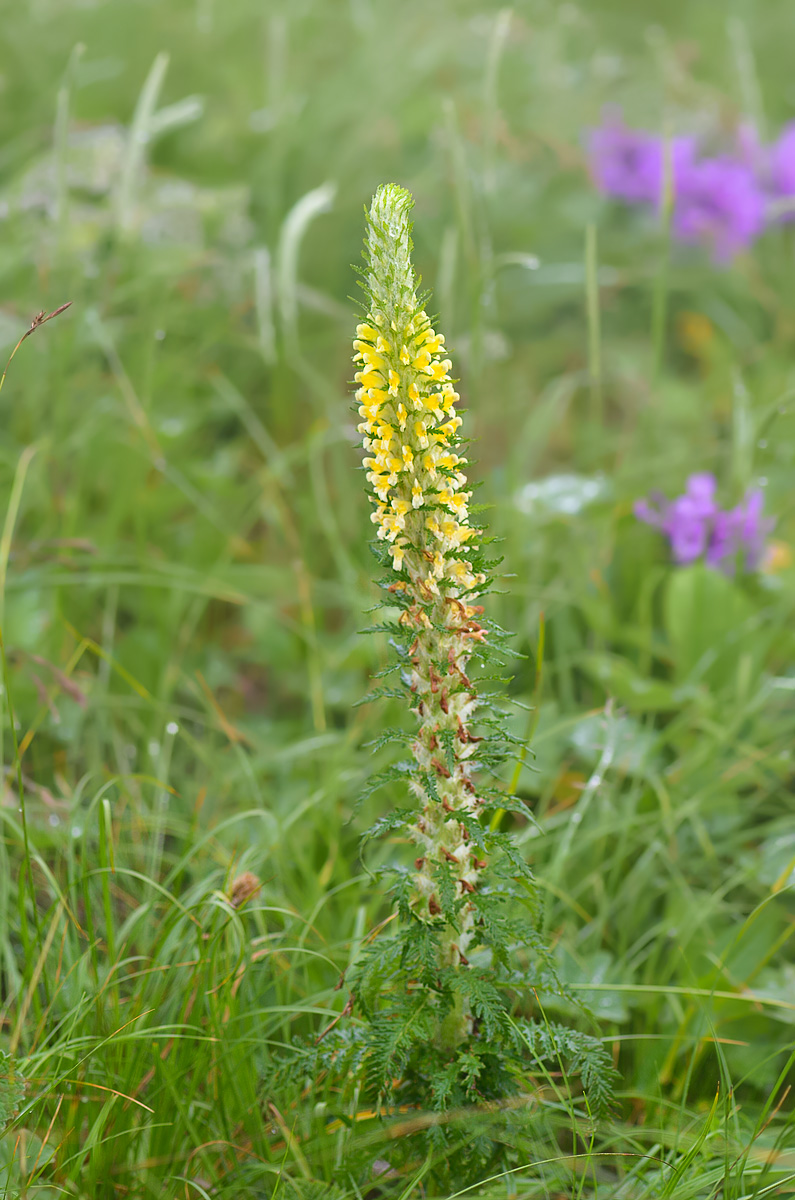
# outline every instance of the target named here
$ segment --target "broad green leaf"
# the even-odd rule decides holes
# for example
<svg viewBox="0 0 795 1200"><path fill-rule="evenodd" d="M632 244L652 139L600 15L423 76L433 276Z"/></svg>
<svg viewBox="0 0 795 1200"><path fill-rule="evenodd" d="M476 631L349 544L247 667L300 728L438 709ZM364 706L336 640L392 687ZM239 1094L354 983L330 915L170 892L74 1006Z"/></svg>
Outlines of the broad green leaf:
<svg viewBox="0 0 795 1200"><path fill-rule="evenodd" d="M765 652L768 636L753 623L753 605L739 583L702 564L672 571L665 591L664 608L664 624L673 649L677 677L719 688L724 687L736 678L741 655L750 655L757 672Z"/></svg>
<svg viewBox="0 0 795 1200"><path fill-rule="evenodd" d="M663 681L650 678L640 675L630 661L619 656L604 653L585 655L580 664L590 677L602 685L609 696L614 698L619 704L635 712L654 712L678 709L685 698L678 689Z"/></svg>

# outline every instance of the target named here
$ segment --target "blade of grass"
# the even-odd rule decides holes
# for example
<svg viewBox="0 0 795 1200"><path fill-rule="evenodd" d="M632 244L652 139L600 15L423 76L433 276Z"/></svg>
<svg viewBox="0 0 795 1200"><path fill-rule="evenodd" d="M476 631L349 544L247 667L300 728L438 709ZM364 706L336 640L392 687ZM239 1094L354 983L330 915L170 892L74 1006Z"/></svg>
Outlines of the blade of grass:
<svg viewBox="0 0 795 1200"><path fill-rule="evenodd" d="M585 257L586 308L587 313L589 374L590 386L590 417L594 425L602 426L604 421L603 383L602 378L600 312L599 290L597 229L595 223L590 223L586 226Z"/></svg>

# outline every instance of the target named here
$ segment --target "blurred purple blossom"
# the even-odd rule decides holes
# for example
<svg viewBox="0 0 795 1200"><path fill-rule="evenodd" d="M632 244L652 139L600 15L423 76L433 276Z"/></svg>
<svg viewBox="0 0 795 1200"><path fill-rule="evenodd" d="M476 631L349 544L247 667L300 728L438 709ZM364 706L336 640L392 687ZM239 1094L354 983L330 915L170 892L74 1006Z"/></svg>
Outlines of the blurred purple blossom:
<svg viewBox="0 0 795 1200"><path fill-rule="evenodd" d="M673 225L675 235L683 242L704 242L710 245L717 261L725 261L751 244L762 231L765 221L765 196L751 169L739 161L724 157L690 162L677 180Z"/></svg>
<svg viewBox="0 0 795 1200"><path fill-rule="evenodd" d="M670 145L674 201L672 233L682 243L700 243L709 246L716 261L724 262L751 245L770 221L795 219L795 206L792 212L776 213L782 201L795 201L795 122L785 126L775 143L764 146L752 124L743 121L723 153L709 157L699 151L694 138L674 138ZM618 109L606 110L600 127L589 130L587 145L591 173L597 187L606 194L633 204L659 207L662 199L664 168L664 139L645 131L627 127Z"/></svg>
<svg viewBox="0 0 795 1200"><path fill-rule="evenodd" d="M704 472L690 475L683 495L669 501L659 493L653 493L649 500L638 500L634 509L637 518L661 531L668 539L674 561L682 566L703 559L708 565L732 573L740 560L745 571L753 571L760 565L765 547L765 541L775 522L762 516L763 494L757 489L748 492L742 502L733 509L720 510L715 501L717 485L713 474Z"/></svg>
<svg viewBox="0 0 795 1200"><path fill-rule="evenodd" d="M660 140L646 133L626 128L620 113L609 113L602 127L591 130L588 137L588 152L594 179L598 188L605 193L630 202L656 202L662 187L663 158Z"/></svg>
<svg viewBox="0 0 795 1200"><path fill-rule="evenodd" d="M785 126L776 142L770 147L768 168L770 188L774 199L795 199L795 122ZM783 219L790 220L795 219L795 212L785 214Z"/></svg>
<svg viewBox="0 0 795 1200"><path fill-rule="evenodd" d="M662 201L665 165L665 150L663 140L653 135L627 127L619 110L610 109L605 112L603 126L589 131L588 140L589 161L594 180L598 188L605 193L631 203L646 203L659 206ZM675 180L691 158L695 145L692 139L678 138L671 145L672 174Z"/></svg>

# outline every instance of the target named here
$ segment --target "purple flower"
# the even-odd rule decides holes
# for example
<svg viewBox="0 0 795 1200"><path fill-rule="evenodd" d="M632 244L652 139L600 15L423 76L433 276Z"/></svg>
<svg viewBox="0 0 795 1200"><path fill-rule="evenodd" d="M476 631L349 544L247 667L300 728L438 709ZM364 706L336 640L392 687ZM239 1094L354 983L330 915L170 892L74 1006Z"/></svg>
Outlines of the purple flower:
<svg viewBox="0 0 795 1200"><path fill-rule="evenodd" d="M661 528L669 539L674 560L679 563L687 563L695 561L703 555L707 549L711 524L716 512L714 497L717 482L710 473L699 473L689 476L685 493L668 506Z"/></svg>
<svg viewBox="0 0 795 1200"><path fill-rule="evenodd" d="M624 124L620 110L607 110L602 127L590 130L588 137L588 151L591 170L596 185L602 192L631 203L646 203L658 206L662 200L665 165L665 151L663 139L645 132L631 129ZM694 148L693 139L677 138L671 144L672 172L675 181L691 159Z"/></svg>
<svg viewBox="0 0 795 1200"><path fill-rule="evenodd" d="M687 502L687 510L689 514L701 518L709 518L713 516L716 510L715 497L717 482L714 475L709 472L694 473L688 477L685 494L681 499Z"/></svg>
<svg viewBox="0 0 795 1200"><path fill-rule="evenodd" d="M663 162L661 145L659 140L646 133L630 129L625 126L620 113L610 113L602 127L590 131L588 138L588 151L592 173L597 187L606 194L623 199L631 203L644 202L656 203L661 191Z"/></svg>
<svg viewBox="0 0 795 1200"><path fill-rule="evenodd" d="M707 565L732 573L741 557L746 571L755 570L762 560L766 538L775 522L762 517L763 497L760 490L750 491L739 505L727 511L720 510L715 502L716 480L712 474L704 472L690 475L683 495L669 502L658 493L652 496L653 503L643 500L637 501L634 511L638 519L660 530L668 539L674 561L679 564L693 563L703 558Z"/></svg>
<svg viewBox="0 0 795 1200"><path fill-rule="evenodd" d="M674 561L681 565L697 561L705 552L708 544L709 527L707 522L686 512L677 511L677 501L671 508L670 528L665 531L668 535Z"/></svg>
<svg viewBox="0 0 795 1200"><path fill-rule="evenodd" d="M776 142L769 148L767 169L768 183L773 199L784 200L795 198L795 122L785 126ZM795 219L795 212L789 212L782 215L780 219L789 221Z"/></svg>
<svg viewBox="0 0 795 1200"><path fill-rule="evenodd" d="M725 261L749 245L763 229L765 216L764 194L751 169L743 163L724 157L688 161L678 173L673 228L676 236L684 242L705 242L711 245L716 260Z"/></svg>
<svg viewBox="0 0 795 1200"><path fill-rule="evenodd" d="M657 508L653 507L652 503L644 499L637 500L633 507L634 514L638 520L662 530L665 517L659 506L667 503L662 493L652 492L650 499Z"/></svg>
<svg viewBox="0 0 795 1200"><path fill-rule="evenodd" d="M734 548L736 540L736 522L734 516L731 512L718 511L715 515L712 525L711 534L705 558L706 563L710 566L718 568L723 564L730 563L735 554Z"/></svg>
<svg viewBox="0 0 795 1200"><path fill-rule="evenodd" d="M735 552L744 551L746 570L753 570L757 568L763 557L765 549L765 542L775 523L772 519L762 517L764 498L761 490L755 489L747 493L742 503L731 512L735 536Z"/></svg>
<svg viewBox="0 0 795 1200"><path fill-rule="evenodd" d="M740 122L731 136L720 135L716 142L723 149L708 156L700 153L694 137L679 137L671 140L671 183L674 200L672 234L679 242L707 244L716 262L726 262L751 245L769 223L795 220L795 120L784 127L774 143L763 145L752 122ZM588 132L587 147L591 173L597 187L604 193L632 204L661 207L665 172L665 142L647 131L627 128L619 109L606 110L601 126Z"/></svg>

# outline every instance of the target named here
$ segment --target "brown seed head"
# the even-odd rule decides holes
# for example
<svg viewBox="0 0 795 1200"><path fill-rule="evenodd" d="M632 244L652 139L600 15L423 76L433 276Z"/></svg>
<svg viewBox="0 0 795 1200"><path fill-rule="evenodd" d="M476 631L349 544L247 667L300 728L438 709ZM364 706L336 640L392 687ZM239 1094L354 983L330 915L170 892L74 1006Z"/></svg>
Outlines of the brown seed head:
<svg viewBox="0 0 795 1200"><path fill-rule="evenodd" d="M229 899L232 907L238 908L261 889L262 883L254 873L246 871L237 876L232 883L228 893Z"/></svg>

